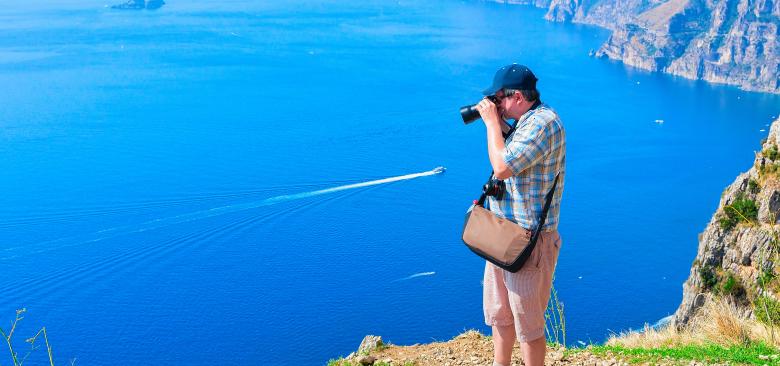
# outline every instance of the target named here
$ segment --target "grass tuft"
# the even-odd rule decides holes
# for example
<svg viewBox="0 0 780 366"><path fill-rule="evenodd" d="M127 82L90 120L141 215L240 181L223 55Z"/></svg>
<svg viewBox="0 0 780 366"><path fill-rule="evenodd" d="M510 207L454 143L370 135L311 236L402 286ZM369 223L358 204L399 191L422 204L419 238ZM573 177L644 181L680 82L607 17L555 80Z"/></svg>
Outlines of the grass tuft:
<svg viewBox="0 0 780 366"><path fill-rule="evenodd" d="M778 148L777 145L773 144L771 146L766 149L762 151L762 155L770 160L774 160L772 161L778 160L779 157L780 159L780 152L778 152Z"/></svg>
<svg viewBox="0 0 780 366"><path fill-rule="evenodd" d="M758 212L758 208L756 202L745 197L744 194L739 194L733 202L729 205L724 206L722 215L719 221L720 225L723 230L729 230L740 223L752 223L756 221Z"/></svg>
<svg viewBox="0 0 780 366"><path fill-rule="evenodd" d="M754 310L756 318L763 323L771 325L780 323L780 302L777 301L765 295L757 297L754 304Z"/></svg>
<svg viewBox="0 0 780 366"><path fill-rule="evenodd" d="M679 329L672 325L657 329L647 326L641 331L631 331L611 336L605 344L630 348L660 348L717 345L727 348L732 347L745 347L761 344L772 347L776 350L780 347L780 339L776 336L778 330L777 322L769 324L748 317L746 313L728 297L715 297L711 295L706 298L704 306L700 310L690 321L686 327Z"/></svg>
<svg viewBox="0 0 780 366"><path fill-rule="evenodd" d="M23 308L16 311L16 316L8 332L0 327L0 338L6 343L11 359L11 365L16 366L22 366L33 351L39 348L36 344L39 338L43 338L48 354L49 365L54 366L52 349L50 345L45 327L43 327L32 337L26 339L25 342L30 344L30 350L22 357L19 356L14 344L14 334L20 321L24 318L23 314L27 311Z"/></svg>
<svg viewBox="0 0 780 366"><path fill-rule="evenodd" d="M617 356L631 363L647 363L654 364L666 359L681 360L692 360L710 363L731 363L761 365L767 364L780 356L777 349L768 346L761 343L744 346L732 346L726 347L716 344L690 345L650 348L632 348L619 345L600 345L592 346L590 350L594 355L612 357Z"/></svg>

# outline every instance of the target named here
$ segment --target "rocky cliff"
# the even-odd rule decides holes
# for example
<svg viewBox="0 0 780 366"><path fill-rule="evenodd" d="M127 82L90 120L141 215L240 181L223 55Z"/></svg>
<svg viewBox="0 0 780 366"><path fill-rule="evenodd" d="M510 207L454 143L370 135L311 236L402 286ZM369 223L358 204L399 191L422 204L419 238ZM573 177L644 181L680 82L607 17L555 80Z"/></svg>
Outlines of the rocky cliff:
<svg viewBox="0 0 780 366"><path fill-rule="evenodd" d="M693 263L689 277L683 286L683 301L674 316L673 323L679 327L687 324L708 299L715 297L727 299L743 311L746 316L774 324L780 323L780 302L777 297L780 292L780 280L778 276L778 249L780 245L780 149L780 118L772 124L768 136L762 146L762 151L757 153L754 164L747 172L743 173L723 192L718 209L699 237L698 253Z"/></svg>
<svg viewBox="0 0 780 366"><path fill-rule="evenodd" d="M690 78L735 85L747 90L780 93L780 48L778 42L778 33L780 26L780 1L776 0L535 0L523 1L514 0L500 2L529 4L548 9L545 18L552 21L571 22L597 25L613 31L609 38L593 55L619 60L629 65L652 71L659 71Z"/></svg>

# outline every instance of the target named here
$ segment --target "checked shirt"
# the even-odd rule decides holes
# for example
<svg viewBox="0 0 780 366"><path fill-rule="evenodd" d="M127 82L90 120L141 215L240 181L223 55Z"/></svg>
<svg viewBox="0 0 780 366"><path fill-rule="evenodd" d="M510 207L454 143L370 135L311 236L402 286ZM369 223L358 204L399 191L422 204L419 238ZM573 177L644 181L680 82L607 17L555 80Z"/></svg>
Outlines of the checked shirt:
<svg viewBox="0 0 780 366"><path fill-rule="evenodd" d="M510 220L529 230L535 229L543 209L547 192L551 189L557 172L560 175L546 221L542 231L556 230L559 220L560 207L565 178L565 130L557 113L544 103L536 108L530 110L518 119L515 131L507 139L503 159L513 172L512 176L504 180L506 188L503 198L499 201L490 195L487 199L491 211L500 216Z"/></svg>

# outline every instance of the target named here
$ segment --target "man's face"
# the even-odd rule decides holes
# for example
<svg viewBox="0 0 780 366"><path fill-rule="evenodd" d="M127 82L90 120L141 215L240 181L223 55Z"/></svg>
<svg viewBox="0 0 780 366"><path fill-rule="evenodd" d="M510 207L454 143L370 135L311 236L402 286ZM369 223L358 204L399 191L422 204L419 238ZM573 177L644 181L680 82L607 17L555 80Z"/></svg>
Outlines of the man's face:
<svg viewBox="0 0 780 366"><path fill-rule="evenodd" d="M498 113L504 120L517 119L525 113L529 109L530 105L522 96L522 94L518 92L514 92L512 95L506 96L504 89L498 91L495 95L499 100L497 104L496 103Z"/></svg>
<svg viewBox="0 0 780 366"><path fill-rule="evenodd" d="M512 100L514 95L507 97L505 94L504 90L500 90L494 95L498 98L498 102L496 105L499 116L505 120L516 118L509 113L512 106Z"/></svg>

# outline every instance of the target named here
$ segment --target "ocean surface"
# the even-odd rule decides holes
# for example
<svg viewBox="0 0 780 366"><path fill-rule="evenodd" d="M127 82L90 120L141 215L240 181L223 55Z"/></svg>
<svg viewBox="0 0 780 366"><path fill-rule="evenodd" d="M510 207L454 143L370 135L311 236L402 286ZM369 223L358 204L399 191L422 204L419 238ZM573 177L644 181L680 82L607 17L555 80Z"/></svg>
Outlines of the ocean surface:
<svg viewBox="0 0 780 366"><path fill-rule="evenodd" d="M486 332L481 307L483 262L459 241L465 212L490 170L483 123L462 124L457 108L477 102L498 67L514 62L527 64L538 76L542 99L560 113L568 134L568 165L560 228L563 243L554 284L565 307L567 343L601 342L611 333L651 324L675 312L697 248L697 236L712 216L724 188L751 164L770 121L780 113L780 97L642 71L587 56L609 36L602 28L544 22L542 9L474 1L244 1L195 2L172 0L158 11L112 11L105 0L3 2L0 17L0 328L8 330L17 309L27 308L13 338L21 355L30 348L23 340L45 325L56 365L202 365L320 365L354 351L365 334L377 334L396 345L449 339L469 328ZM32 352L27 364L49 364L44 349ZM438 165L447 168L444 174L430 173Z"/></svg>

